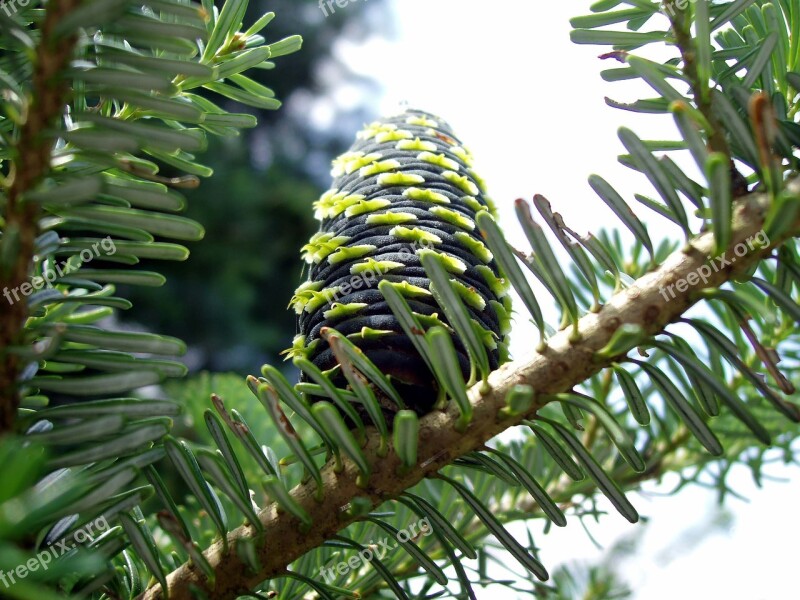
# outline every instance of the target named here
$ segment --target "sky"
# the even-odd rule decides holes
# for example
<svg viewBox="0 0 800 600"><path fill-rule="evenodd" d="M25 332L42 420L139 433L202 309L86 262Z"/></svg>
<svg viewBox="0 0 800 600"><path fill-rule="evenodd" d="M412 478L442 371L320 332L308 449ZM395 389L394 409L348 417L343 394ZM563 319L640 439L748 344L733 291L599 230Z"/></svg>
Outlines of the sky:
<svg viewBox="0 0 800 600"><path fill-rule="evenodd" d="M588 12L590 1L536 2L517 0L395 0L392 5L396 38L388 40L377 34L361 43L342 42L332 51L356 72L376 79L384 90L376 117L407 105L437 114L447 120L475 157L476 165L500 210L500 220L511 243L524 247L524 238L513 216L513 200L543 193L571 227L581 232L615 226L613 215L588 187L587 176L599 172L630 200L634 191L647 191L644 178L620 165L615 157L623 151L616 132L621 125L632 128L644 139L675 139L676 131L670 118L621 112L605 105L604 95L624 102L652 95L642 85L603 83L598 72L615 66L597 58L604 49L571 44L569 18ZM747 469L733 470L731 482L750 502L732 499L727 505L733 519L726 525L716 509L714 492L692 487L673 497L660 497L670 489L669 482L647 486L648 494L631 494L633 503L650 524L633 526L613 511L590 531L605 548L639 531L645 532L635 556L616 565L639 599L654 600L669 599L784 600L796 586L796 540L800 539L800 517L796 509L798 469L776 466L767 472L788 481L767 483L762 490L754 486ZM567 527L537 538L542 561L552 571L558 564L574 560L601 561L603 555L574 518ZM531 351L534 341L533 327L518 320L512 340L512 355L519 357ZM679 231L662 219L646 219L652 238L677 237ZM352 0L342 11L369 11L368 0ZM704 525L714 520L722 525L704 536ZM491 591L492 598L515 598L499 589Z"/></svg>

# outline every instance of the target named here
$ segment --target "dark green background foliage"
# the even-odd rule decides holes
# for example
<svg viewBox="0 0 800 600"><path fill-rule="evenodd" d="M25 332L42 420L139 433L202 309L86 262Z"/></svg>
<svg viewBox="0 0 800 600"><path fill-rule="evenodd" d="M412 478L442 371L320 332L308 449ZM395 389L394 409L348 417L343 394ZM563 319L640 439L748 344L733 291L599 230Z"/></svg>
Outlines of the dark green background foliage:
<svg viewBox="0 0 800 600"><path fill-rule="evenodd" d="M190 345L188 360L194 366L216 370L232 368L248 372L254 371L269 357L274 361L277 353L286 347L294 332L294 316L285 308L299 274L298 246L316 227L310 205L320 191L317 187L293 174L291 169L274 164L265 170L253 170L247 138L215 140L210 152L216 175L202 183L200 188L187 194L189 205L186 215L205 225L206 235L203 241L191 247L191 256L186 262L161 266L168 282L160 289L131 289L134 306L125 316L149 328L182 338Z"/></svg>
<svg viewBox="0 0 800 600"><path fill-rule="evenodd" d="M376 31L377 22L370 15L386 13L386 4L378 0L348 12L340 11L325 18L315 2L284 0L264 0L250 3L244 22L249 24L269 10L277 15L268 28L269 42L298 33L304 37L303 50L281 58L272 70L252 70L250 77L274 90L285 106L277 112L240 106L204 89L200 93L222 106L256 114L259 126L230 138L209 137L209 150L202 155L202 163L214 168L214 176L201 180L199 188L185 191L188 207L185 215L204 225L207 234L201 243L188 244L192 255L184 263L141 263L142 268L160 270L168 280L162 288L121 287L120 292L133 301L133 307L121 316L124 322L181 338L191 347L186 359L190 369L235 370L241 373L255 373L264 362L275 362L294 336L295 317L286 307L300 278L299 249L318 227L311 204L329 184L329 161L349 145L353 132L375 115L370 105L377 87L353 74L330 53L338 38L357 39ZM319 75L320 69L337 69L343 82L362 86L363 103L338 108L334 130L315 129L304 109L310 102L332 102ZM164 175L178 175L167 166Z"/></svg>

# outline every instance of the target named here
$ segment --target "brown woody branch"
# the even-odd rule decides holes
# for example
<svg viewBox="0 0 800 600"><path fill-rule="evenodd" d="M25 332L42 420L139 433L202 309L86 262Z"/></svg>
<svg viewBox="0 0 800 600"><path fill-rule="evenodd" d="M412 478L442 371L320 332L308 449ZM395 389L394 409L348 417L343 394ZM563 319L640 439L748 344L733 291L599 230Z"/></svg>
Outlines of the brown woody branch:
<svg viewBox="0 0 800 600"><path fill-rule="evenodd" d="M489 377L491 392L482 395L477 385L468 391L474 410L474 420L464 433L457 432L455 426L460 414L452 403L445 411L431 413L421 419L417 467L398 475L399 459L392 451L384 459L377 456L379 438L373 430L368 437L365 453L373 468L367 489L356 487L357 468L346 458L343 472L336 474L329 463L321 470L326 492L323 502L316 502L314 483L297 485L291 495L310 514L314 525L310 531L303 532L297 519L271 505L258 514L265 531L259 536L251 526L243 526L228 534L227 550L219 541L204 552L215 573L216 583L212 588L200 570L188 562L168 575L169 597L178 600L192 599L192 588L200 589L211 599L231 599L254 588L262 582L285 572L288 565L351 523L353 519L343 518L343 510L355 497L368 498L374 507L393 498L466 453L481 448L485 442L521 421L523 417L501 418L499 412L505 405L505 395L515 384L531 385L540 397L567 391L609 365L610 360L598 361L594 352L604 347L622 324L640 325L649 336L659 333L695 303L694 293L704 288L717 287L752 266L788 237L800 234L800 217L780 239L771 240L768 248L756 249L711 275L708 281L677 287L675 297L668 299L659 291L679 281L695 281L694 273L712 257L714 242L711 232L700 235L686 248L673 254L656 270L638 279L633 285L613 296L598 313L585 315L579 322L581 337L577 343L569 343L570 331L563 331L552 338L543 352L504 365ZM770 200L765 194L751 194L736 202L730 257L735 246L762 231ZM260 568L254 573L236 551L237 539L255 538ZM162 597L160 585L155 584L140 597L150 600ZM793 192L800 195L800 185L794 181ZM541 399L536 404L536 410L545 403Z"/></svg>
<svg viewBox="0 0 800 600"><path fill-rule="evenodd" d="M34 245L37 234L40 211L38 204L23 201L24 194L34 188L49 171L53 139L49 131L63 112L69 89L68 84L60 78L71 57L76 40L75 36L56 38L53 34L56 25L80 4L80 0L49 0L46 4L46 14L41 27L41 40L36 50L32 89L25 121L22 126L9 175L11 182L7 195L3 243L8 244L17 234L18 242L13 264L7 273L0 271L0 290L19 288L28 278L34 254ZM21 344L24 324L28 314L26 300L12 302L0 312L0 434L12 430L19 403L19 396L16 382L22 365L18 357L9 351L9 347Z"/></svg>

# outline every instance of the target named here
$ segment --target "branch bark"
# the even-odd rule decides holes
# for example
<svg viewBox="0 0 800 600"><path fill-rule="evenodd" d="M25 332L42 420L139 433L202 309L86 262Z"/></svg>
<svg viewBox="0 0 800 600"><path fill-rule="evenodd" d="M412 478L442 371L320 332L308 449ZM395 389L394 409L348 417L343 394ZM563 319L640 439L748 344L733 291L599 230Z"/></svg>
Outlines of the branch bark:
<svg viewBox="0 0 800 600"><path fill-rule="evenodd" d="M54 28L68 14L80 5L80 0L50 0L46 5L46 13L41 29L41 40L36 50L32 87L26 119L21 129L9 177L11 182L7 195L3 244L14 245L14 238L18 239L15 248L5 248L6 252L16 250L16 255L9 272L0 272L0 290L18 290L28 279L34 253L40 210L37 204L24 201L23 195L35 187L49 171L53 139L48 131L63 112L69 89L68 83L60 78L71 58L77 37L73 36L57 38L53 35ZM28 309L24 295L20 300L12 302L7 295L10 307L0 312L0 434L12 430L19 403L17 380L21 366L18 356L8 351L9 346L20 345Z"/></svg>
<svg viewBox="0 0 800 600"><path fill-rule="evenodd" d="M258 514L265 531L259 535L249 526L243 526L228 534L228 549L219 541L204 552L215 573L216 585L212 588L199 570L188 562L168 575L169 597L175 600L191 600L193 588L201 590L212 600L231 599L252 589L263 581L285 573L288 565L351 523L352 519L343 518L343 510L354 497L367 498L374 507L395 497L464 454L482 447L486 441L532 415L546 402L543 396L568 391L610 364L611 360L597 361L594 353L607 344L616 330L623 324L640 325L649 336L659 333L694 304L693 294L701 289L717 287L749 268L789 237L800 235L800 216L780 239L770 240L768 247L751 251L712 273L706 282L688 283L700 267L713 257L714 244L711 232L700 235L688 246L670 256L662 265L610 299L597 314L586 314L579 322L580 342L570 343L571 328L553 336L544 351L504 365L489 376L490 392L482 395L478 385L470 389L469 396L474 408L474 420L464 433L456 432L455 425L460 413L452 403L445 411L432 413L421 418L417 466L408 472L398 475L399 459L392 451L384 459L377 456L378 437L373 430L368 437L365 453L372 466L372 475L365 490L356 486L357 468L347 459L343 473L334 473L330 463L321 471L325 487L324 502L315 501L315 484L299 485L291 492L294 498L313 518L314 527L303 534L298 520L286 513L279 513L274 503ZM733 258L733 247L762 231L770 200L766 195L752 194L737 201L734 212L733 239L726 257ZM505 394L514 386L522 383L532 385L539 399L529 415L503 419L499 412L505 405ZM256 539L260 568L253 573L236 552L237 540L243 538ZM156 584L139 597L148 600L163 598L160 585ZM676 289L674 298L662 291L679 281L688 281ZM800 186L796 180L791 187L793 193L800 194Z"/></svg>

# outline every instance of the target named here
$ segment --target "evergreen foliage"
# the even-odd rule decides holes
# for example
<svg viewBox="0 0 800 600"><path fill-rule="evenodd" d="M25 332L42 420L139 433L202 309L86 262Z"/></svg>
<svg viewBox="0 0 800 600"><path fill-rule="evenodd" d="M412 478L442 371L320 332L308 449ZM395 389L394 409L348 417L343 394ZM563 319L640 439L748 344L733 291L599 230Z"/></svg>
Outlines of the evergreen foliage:
<svg viewBox="0 0 800 600"><path fill-rule="evenodd" d="M0 492L0 570L10 574L58 541L77 546L1 591L29 600L85 594L100 598L233 598L239 595L282 598L476 597L481 584L497 583L556 596L578 588L578 579L562 571L551 584L531 534L524 543L507 533L508 522L544 519L558 527L598 515L601 494L631 523L640 517L625 493L672 472L685 484L711 482L725 498L730 467L744 463L759 479L763 465L777 458L792 463L800 418L796 389L798 378L800 183L797 179L800 84L800 8L789 0L601 1L572 22L575 43L602 45L619 64L602 73L610 81L642 79L655 95L614 108L672 115L681 134L678 140L647 140L622 127L623 164L646 177L652 186L630 204L601 175L590 175L589 184L635 241L627 245L616 230L588 237L573 233L540 195L515 207L531 248L513 249L488 210L478 210L475 219L486 246L540 333L533 353L490 370L485 340L471 324L472 314L440 254L423 250L419 257L435 299L470 359L469 382L459 378L457 350L441 325L419 320L402 291L386 280L378 286L387 304L447 394L428 415L399 410L391 430L376 400L392 383L334 327L325 332L340 365L322 373L296 348L292 360L310 379L294 386L276 365L238 384L220 375L182 383L182 341L166 336L110 330L103 319L131 305L114 286L163 284L160 273L135 268L140 259L185 260L184 242L202 238L203 226L178 214L186 207L181 191L211 173L199 159L208 135L225 136L256 124L253 116L220 109L212 94L249 106L279 108L273 92L247 74L301 47L296 35L267 44L271 14L243 24L247 0L227 0L222 8L180 0L49 0L0 15L2 114L0 118L0 288L15 300L0 299L0 451L4 480ZM645 209L679 228L682 238L656 247L639 215ZM485 565L500 556L518 561L528 581L487 581ZM166 399L149 399L136 390L169 380ZM645 58L650 45L665 45L674 55L663 64ZM546 323L539 304L553 301L561 310L560 323ZM189 430L170 429L183 406L191 416ZM626 593L608 576L597 597ZM373 543L386 539L400 544L385 554ZM89 524L109 525L85 544ZM687 149L701 177L683 164ZM513 442L495 439L511 429ZM183 175L163 177L166 166Z"/></svg>

